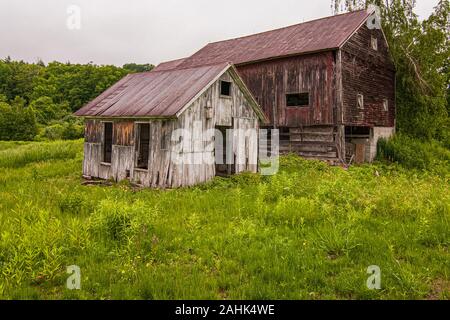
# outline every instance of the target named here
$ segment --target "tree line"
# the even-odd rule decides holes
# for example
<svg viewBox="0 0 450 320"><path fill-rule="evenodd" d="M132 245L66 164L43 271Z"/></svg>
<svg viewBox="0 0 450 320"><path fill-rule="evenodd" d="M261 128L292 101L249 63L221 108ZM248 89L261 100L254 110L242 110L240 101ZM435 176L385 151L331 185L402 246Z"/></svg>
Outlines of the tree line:
<svg viewBox="0 0 450 320"><path fill-rule="evenodd" d="M0 140L73 139L82 138L84 127L81 119L76 118L71 114L93 99L128 73L150 71L154 66L150 64L140 64L130 63L120 67L110 65L100 66L91 63L87 64L78 64L55 62L46 64L41 61L34 63L29 63L22 61L13 61L10 57L0 60Z"/></svg>
<svg viewBox="0 0 450 320"><path fill-rule="evenodd" d="M450 91L450 45L449 0L440 0L429 18L421 21L414 12L416 0L332 0L332 5L337 12L362 9L374 4L380 7L383 27L396 69L397 129L404 134L426 140L434 139L442 141L450 149ZM122 67L73 64L69 63L52 62L46 65L41 61L34 63L28 63L21 61L12 61L9 57L0 61L0 140L30 140L38 138L76 138L82 136L83 127L79 120L70 115L128 73L152 70L153 65L149 64L140 65L133 63L127 64Z"/></svg>

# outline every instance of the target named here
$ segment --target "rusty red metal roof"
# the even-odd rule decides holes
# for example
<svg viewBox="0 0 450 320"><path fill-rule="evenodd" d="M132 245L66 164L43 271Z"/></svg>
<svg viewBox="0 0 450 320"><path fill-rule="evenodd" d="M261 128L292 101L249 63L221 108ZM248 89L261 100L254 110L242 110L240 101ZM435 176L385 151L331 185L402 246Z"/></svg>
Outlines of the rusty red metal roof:
<svg viewBox="0 0 450 320"><path fill-rule="evenodd" d="M131 74L122 79L95 99L76 112L75 115L89 117L170 117L175 116L200 92L213 80L230 67L230 64L241 64L287 56L336 49L342 46L351 36L371 15L368 11L362 10L311 21L279 29L239 38L209 44L190 57L162 63L150 72Z"/></svg>
<svg viewBox="0 0 450 320"><path fill-rule="evenodd" d="M180 59L174 60L160 63L157 67L152 70L154 71L164 71L174 69L178 67L186 58L182 58Z"/></svg>
<svg viewBox="0 0 450 320"><path fill-rule="evenodd" d="M176 66L183 67L213 64L220 62L229 62L237 65L257 61L287 56L334 49L341 47L350 37L368 18L371 14L365 10L361 10L344 14L332 16L266 32L224 41L211 43Z"/></svg>
<svg viewBox="0 0 450 320"><path fill-rule="evenodd" d="M173 117L214 80L231 67L228 63L218 63L220 64L190 68L166 70L154 70L150 72L131 74L122 79L95 99L76 112L74 115L88 117Z"/></svg>

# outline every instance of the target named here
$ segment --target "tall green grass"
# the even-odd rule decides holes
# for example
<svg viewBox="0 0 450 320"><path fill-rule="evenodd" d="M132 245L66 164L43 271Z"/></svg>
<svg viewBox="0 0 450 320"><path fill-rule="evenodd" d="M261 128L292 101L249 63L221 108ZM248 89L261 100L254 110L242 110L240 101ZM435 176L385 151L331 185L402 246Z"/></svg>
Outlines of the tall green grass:
<svg viewBox="0 0 450 320"><path fill-rule="evenodd" d="M70 141L64 141L33 143L16 144L12 143L4 143L0 144L0 167L7 168L16 168L24 166L30 163L61 159L71 159L75 158L82 148L82 142L80 140L74 143Z"/></svg>
<svg viewBox="0 0 450 320"><path fill-rule="evenodd" d="M135 190L123 183L108 187L80 185L82 142L34 143L13 148L15 156L23 164L13 166L10 160L0 159L0 163L9 163L0 167L0 298L9 299L349 299L450 299L449 287L450 199L448 179L441 175L423 171L410 171L398 165L377 164L352 167L347 170L291 156L281 158L281 171L273 177L244 174L227 179L221 178L197 187L177 190ZM82 278L81 289L72 291L66 288L66 266L80 265ZM374 291L366 288L367 266L379 265L382 273L382 290ZM38 156L27 156L38 148L49 150Z"/></svg>
<svg viewBox="0 0 450 320"><path fill-rule="evenodd" d="M450 175L450 150L446 148L440 143L434 140L428 141L422 141L399 134L388 140L382 138L378 144L378 158L387 160L398 163L407 168L411 169L415 168L428 171L442 175Z"/></svg>

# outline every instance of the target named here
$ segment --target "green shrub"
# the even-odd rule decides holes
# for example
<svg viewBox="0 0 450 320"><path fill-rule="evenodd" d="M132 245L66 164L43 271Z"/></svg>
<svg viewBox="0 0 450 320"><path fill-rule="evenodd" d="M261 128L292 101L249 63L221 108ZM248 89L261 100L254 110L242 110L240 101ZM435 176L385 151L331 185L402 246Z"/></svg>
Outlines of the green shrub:
<svg viewBox="0 0 450 320"><path fill-rule="evenodd" d="M71 122L65 123L62 134L62 139L69 140L74 140L79 139L84 137L84 125L82 124L76 123L69 121Z"/></svg>
<svg viewBox="0 0 450 320"><path fill-rule="evenodd" d="M132 240L132 238L136 236L142 228L147 230L150 226L150 220L153 215L153 210L147 206L141 201L137 201L131 204L123 201L116 201L107 199L101 201L91 218L91 227L97 234L108 239L119 241Z"/></svg>
<svg viewBox="0 0 450 320"><path fill-rule="evenodd" d="M60 199L59 202L59 207L62 213L73 213L77 214L81 213L86 209L87 205L87 201L86 197L82 194L74 192L74 193L63 194Z"/></svg>
<svg viewBox="0 0 450 320"><path fill-rule="evenodd" d="M378 160L386 160L398 163L409 169L414 169L427 170L442 175L446 175L450 173L450 150L444 147L438 142L433 140L427 141L422 141L399 134L388 140L384 139L380 139L378 143Z"/></svg>
<svg viewBox="0 0 450 320"><path fill-rule="evenodd" d="M60 140L63 138L64 126L58 123L50 126L45 127L41 136L49 140Z"/></svg>
<svg viewBox="0 0 450 320"><path fill-rule="evenodd" d="M16 105L12 106L4 102L0 102L0 140L7 140L30 141L34 139L38 132L37 123L34 110L31 108L27 108L20 105Z"/></svg>

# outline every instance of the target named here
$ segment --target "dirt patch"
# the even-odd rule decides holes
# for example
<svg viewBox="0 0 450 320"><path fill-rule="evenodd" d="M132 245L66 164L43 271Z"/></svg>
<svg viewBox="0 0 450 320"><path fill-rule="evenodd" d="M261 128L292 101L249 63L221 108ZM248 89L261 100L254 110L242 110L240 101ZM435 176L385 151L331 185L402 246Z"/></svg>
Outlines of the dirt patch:
<svg viewBox="0 0 450 320"><path fill-rule="evenodd" d="M441 279L437 279L432 282L431 286L431 290L427 297L428 300L432 300L449 299L450 297L450 282L449 280Z"/></svg>

